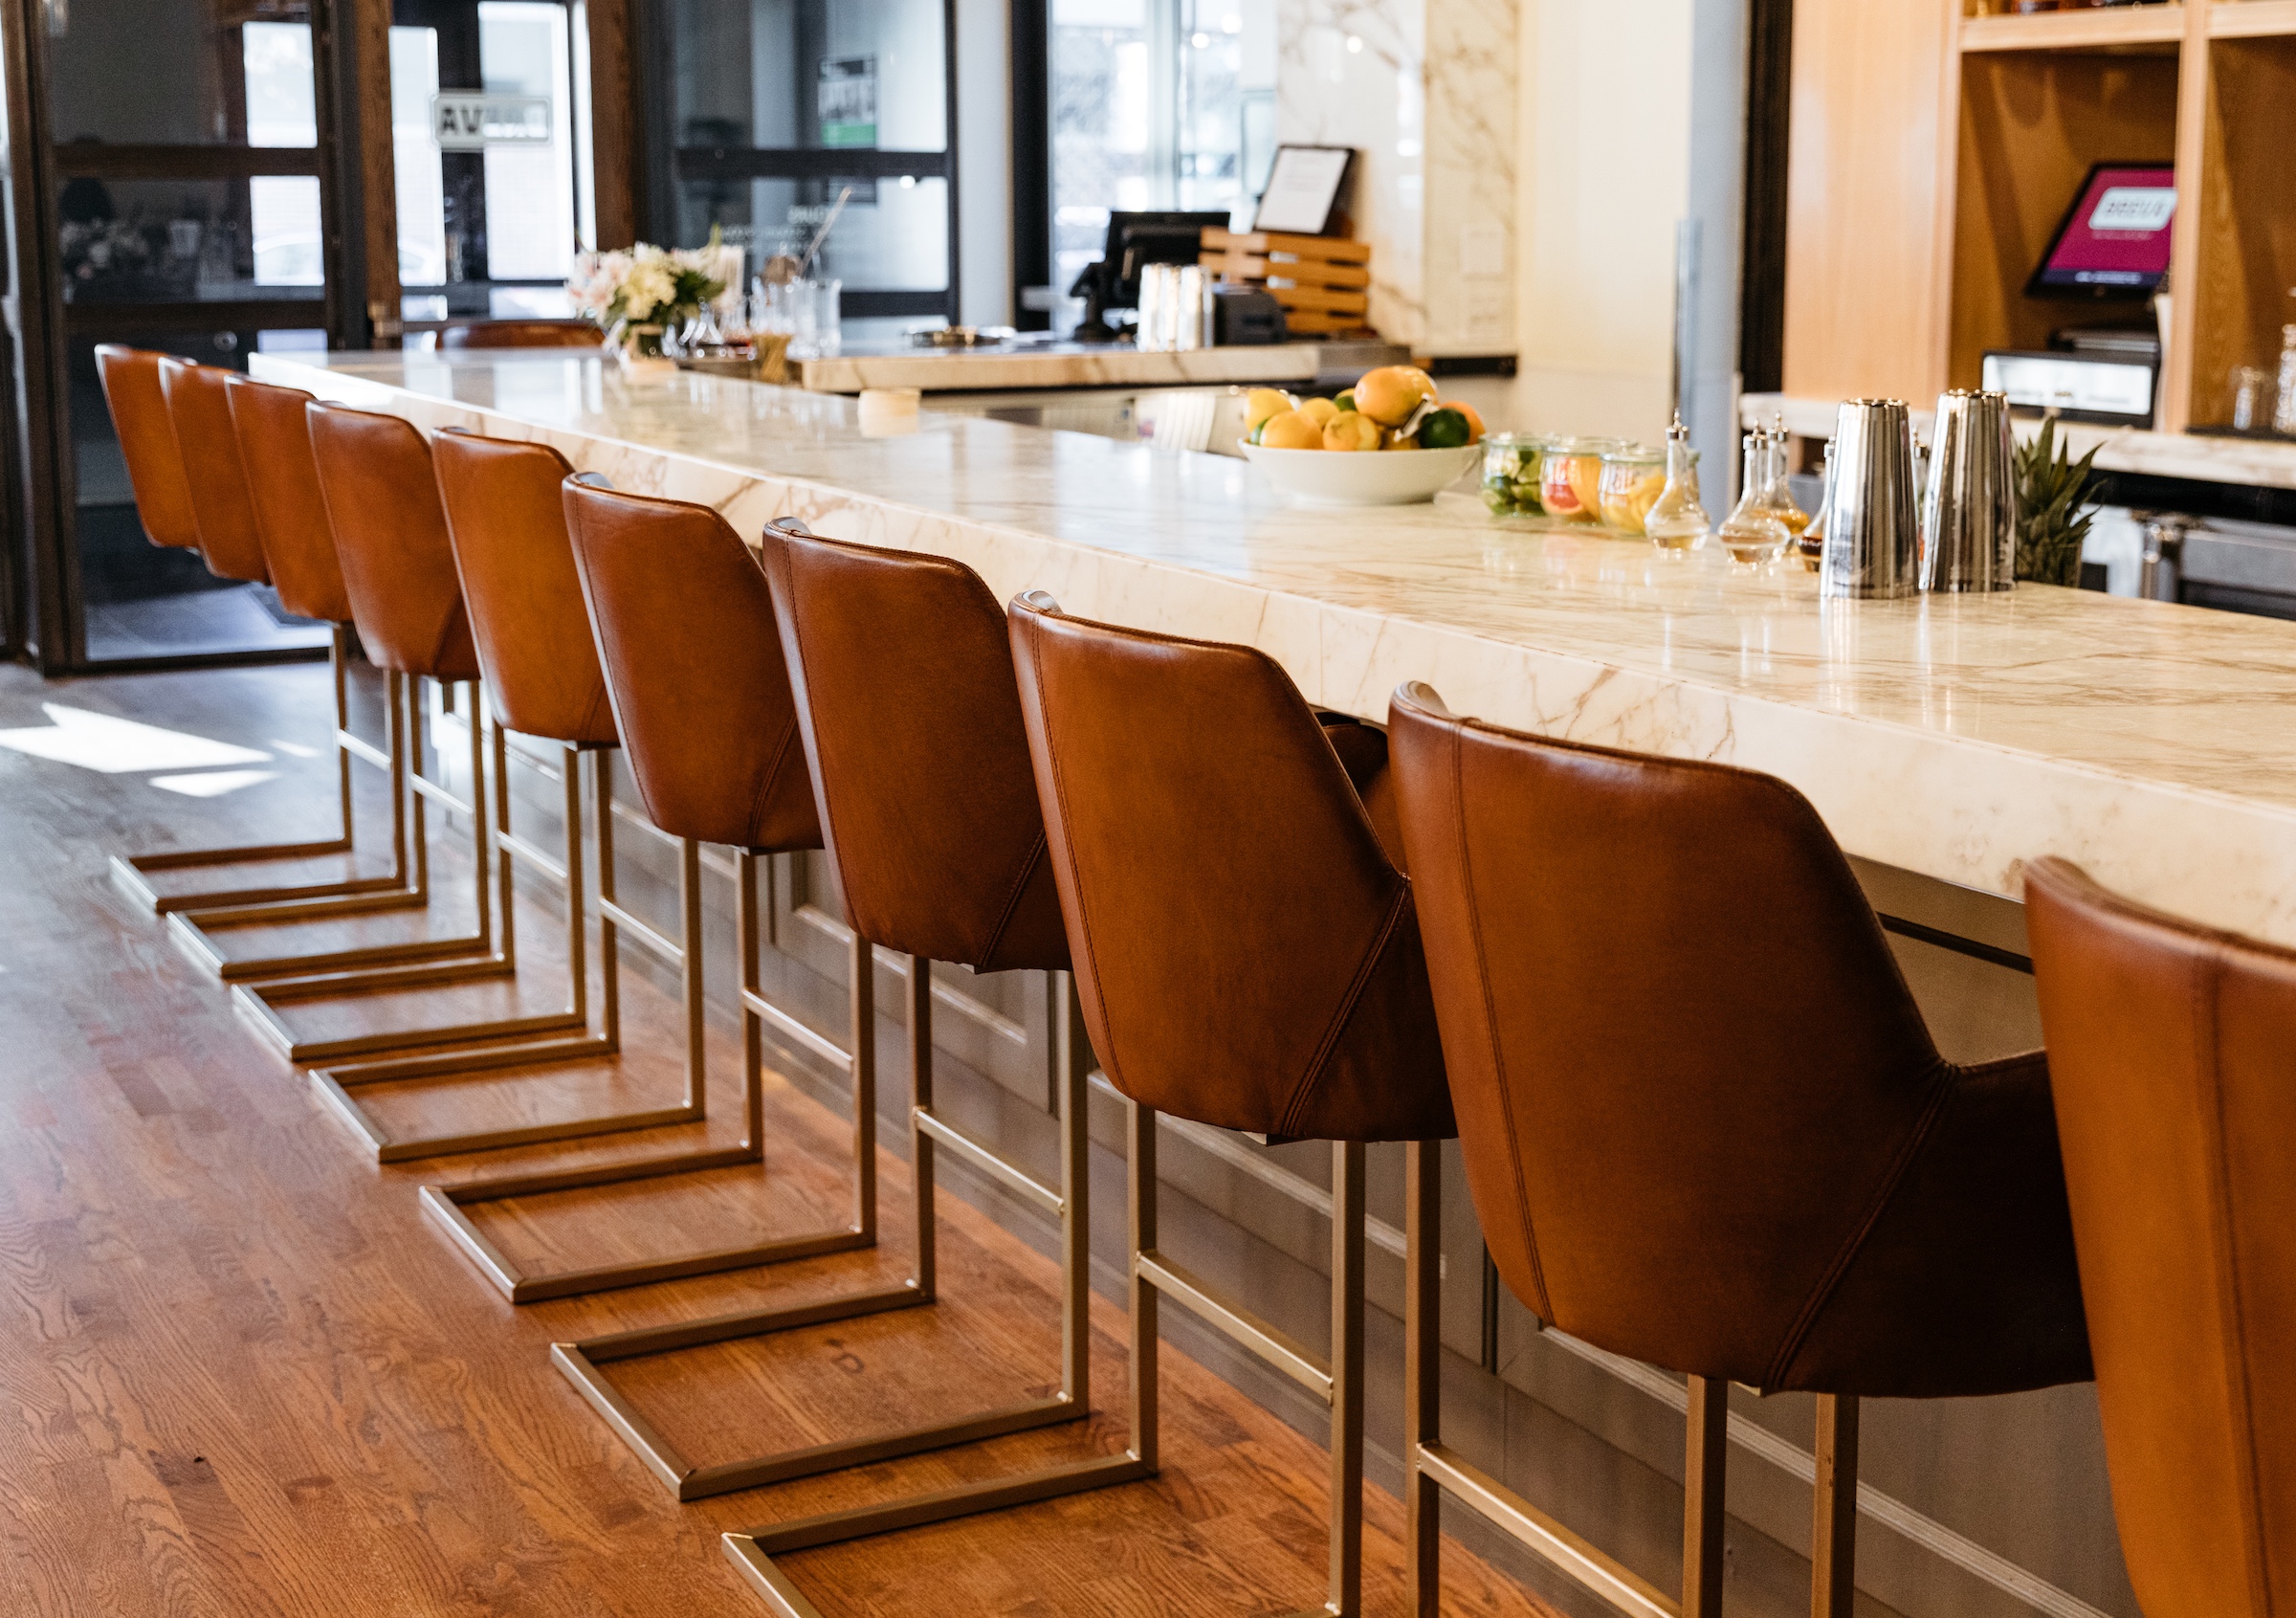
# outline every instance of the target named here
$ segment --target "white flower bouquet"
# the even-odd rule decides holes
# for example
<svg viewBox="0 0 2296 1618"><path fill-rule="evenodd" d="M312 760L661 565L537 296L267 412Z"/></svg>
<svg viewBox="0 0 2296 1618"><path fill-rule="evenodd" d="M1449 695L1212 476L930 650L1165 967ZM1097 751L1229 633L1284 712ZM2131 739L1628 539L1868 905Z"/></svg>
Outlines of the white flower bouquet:
<svg viewBox="0 0 2296 1618"><path fill-rule="evenodd" d="M721 254L716 245L695 250L668 250L643 242L630 249L580 254L566 287L576 310L608 332L676 323L697 317L703 305L725 293Z"/></svg>

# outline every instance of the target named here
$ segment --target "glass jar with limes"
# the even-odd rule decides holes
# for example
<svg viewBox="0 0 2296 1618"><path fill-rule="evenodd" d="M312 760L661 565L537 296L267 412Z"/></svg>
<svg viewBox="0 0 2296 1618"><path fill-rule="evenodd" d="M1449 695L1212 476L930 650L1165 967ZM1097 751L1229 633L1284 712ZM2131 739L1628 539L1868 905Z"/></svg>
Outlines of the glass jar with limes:
<svg viewBox="0 0 2296 1618"><path fill-rule="evenodd" d="M1497 516L1540 514L1539 484L1542 454L1551 438L1542 434L1504 432L1487 434L1485 441L1483 486L1485 504Z"/></svg>

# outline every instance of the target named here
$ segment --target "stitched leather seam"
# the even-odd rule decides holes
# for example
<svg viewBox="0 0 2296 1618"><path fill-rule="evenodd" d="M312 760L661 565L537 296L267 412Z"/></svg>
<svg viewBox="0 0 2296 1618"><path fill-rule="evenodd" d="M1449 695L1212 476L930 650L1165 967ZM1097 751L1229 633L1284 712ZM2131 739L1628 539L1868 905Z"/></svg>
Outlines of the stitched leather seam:
<svg viewBox="0 0 2296 1618"><path fill-rule="evenodd" d="M1464 779L1464 734L1459 726L1451 726L1449 735L1453 784L1453 823L1488 1034L1490 1043L1501 1108L1506 1121L1508 1158L1534 1280L1542 1309L1552 1312L1553 1300L1543 1279L1543 1262L1531 1215L1528 1178L1519 1143L1521 1138L1507 1073L1474 881L1466 817Z"/></svg>
<svg viewBox="0 0 2296 1618"><path fill-rule="evenodd" d="M1929 1098L1864 1216L1858 1221L1815 1286L1781 1343L1765 1374L1764 1388L1779 1386L1828 1304L1920 1155L1962 1075L1959 1070L1940 1062L1941 1070L1933 1083Z"/></svg>
<svg viewBox="0 0 2296 1618"><path fill-rule="evenodd" d="M1013 920L1035 869L1048 851L1049 834L1041 828L1033 842L994 924L982 953L982 961L993 960Z"/></svg>
<svg viewBox="0 0 2296 1618"><path fill-rule="evenodd" d="M1114 1048L1113 1021L1106 1015L1106 1000L1099 995L1096 958L1090 911L1080 883L1076 885L1075 899L1078 928L1082 935L1082 955L1092 978L1095 998L1102 999L1102 1031L1111 1048L1095 1051L1104 1071L1121 1091L1120 1066ZM1070 823L1068 801L1061 761L1049 722L1043 725L1045 754L1052 778L1054 799L1064 827ZM1041 653L1042 625L1033 613L1026 621L1030 663L1036 676L1040 715L1046 706L1044 692L1046 677Z"/></svg>
<svg viewBox="0 0 2296 1618"><path fill-rule="evenodd" d="M1300 1133L1297 1125L1386 948L1394 937L1409 899L1408 881L1400 883L1387 914L1375 935L1349 986L1282 1114L1278 1133L1292 1137Z"/></svg>
<svg viewBox="0 0 2296 1618"><path fill-rule="evenodd" d="M2228 1392L2240 1433L2244 1562L2255 1611L2270 1611L2269 1545L2255 1530L2262 1519L2262 1468L2257 1444L2230 1186L2220 1031L2223 950L2212 947L2204 959L2195 962L2193 984L2193 1025L2206 1048L2196 1052L2196 1070L2206 1076L2211 1128L2207 1143L2212 1255L2219 1270L2221 1330L2226 1334Z"/></svg>

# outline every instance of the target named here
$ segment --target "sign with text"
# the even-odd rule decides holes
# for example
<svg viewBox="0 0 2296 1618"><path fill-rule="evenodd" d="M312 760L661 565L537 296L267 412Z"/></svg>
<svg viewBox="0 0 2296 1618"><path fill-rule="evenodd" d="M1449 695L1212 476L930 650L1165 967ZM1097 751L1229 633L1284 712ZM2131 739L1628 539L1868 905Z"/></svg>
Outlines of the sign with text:
<svg viewBox="0 0 2296 1618"><path fill-rule="evenodd" d="M431 126L438 147L445 151L482 151L488 148L548 145L553 139L554 108L549 97L469 91L442 91L431 99Z"/></svg>
<svg viewBox="0 0 2296 1618"><path fill-rule="evenodd" d="M877 141L878 86L875 57L872 56L823 59L818 67L817 100L822 146L832 148L873 148Z"/></svg>

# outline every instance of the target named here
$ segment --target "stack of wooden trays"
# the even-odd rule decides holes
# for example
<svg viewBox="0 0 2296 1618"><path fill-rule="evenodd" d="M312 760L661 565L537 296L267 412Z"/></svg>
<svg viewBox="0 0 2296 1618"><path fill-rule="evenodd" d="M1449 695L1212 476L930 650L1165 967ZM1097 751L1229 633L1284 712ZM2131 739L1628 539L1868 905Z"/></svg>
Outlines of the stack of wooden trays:
<svg viewBox="0 0 2296 1618"><path fill-rule="evenodd" d="M1239 233L1209 227L1203 232L1199 262L1225 284L1266 288L1284 309L1291 332L1324 335L1366 331L1371 244L1355 240L1272 233Z"/></svg>

